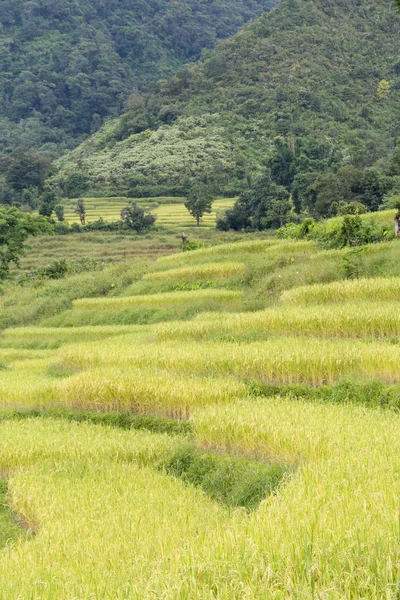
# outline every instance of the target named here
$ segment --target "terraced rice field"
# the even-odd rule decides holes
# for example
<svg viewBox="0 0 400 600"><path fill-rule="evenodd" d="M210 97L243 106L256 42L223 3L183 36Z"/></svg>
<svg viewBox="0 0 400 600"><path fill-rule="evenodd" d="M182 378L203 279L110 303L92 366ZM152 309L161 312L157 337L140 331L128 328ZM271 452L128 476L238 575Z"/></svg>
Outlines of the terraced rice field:
<svg viewBox="0 0 400 600"><path fill-rule="evenodd" d="M157 225L161 225L167 228L181 228L192 227L196 225L194 218L191 217L184 205L185 198L156 197L158 198L148 198L133 199L139 204L145 208L150 208L157 217ZM131 199L120 197L115 198L88 198L84 199L85 204L87 221L95 221L101 218L107 221L119 221L121 211L128 203ZM216 218L218 212L223 212L233 205L235 199L219 199L214 202L212 213L206 214L202 220L201 226L207 228L215 226ZM70 223L79 223L79 216L75 213L76 201L67 201L65 204L65 219Z"/></svg>
<svg viewBox="0 0 400 600"><path fill-rule="evenodd" d="M29 326L7 327L0 334L0 598L29 600L159 599L168 600L315 600L398 599L400 587L399 510L400 484L400 356L399 335L400 243L365 250L364 269L384 274L343 281L341 266L345 252L325 253L309 243L253 239L158 258L132 273L122 266L95 276L80 295L73 293L79 280L71 278L70 287L50 284L39 292L53 300L70 289L68 299L51 318L40 308ZM9 296L3 297L3 310L9 310Z"/></svg>

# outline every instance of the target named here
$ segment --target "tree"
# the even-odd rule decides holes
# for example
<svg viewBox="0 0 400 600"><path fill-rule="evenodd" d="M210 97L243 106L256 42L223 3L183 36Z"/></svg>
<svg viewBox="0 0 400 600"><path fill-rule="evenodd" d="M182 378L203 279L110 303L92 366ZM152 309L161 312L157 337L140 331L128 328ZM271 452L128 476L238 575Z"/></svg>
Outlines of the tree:
<svg viewBox="0 0 400 600"><path fill-rule="evenodd" d="M64 189L66 194L68 198L77 198L85 193L89 189L90 185L90 180L88 176L84 173L80 172L75 172L68 177L64 185Z"/></svg>
<svg viewBox="0 0 400 600"><path fill-rule="evenodd" d="M6 208L0 208L0 281L9 275L10 263L19 264L19 259L24 253L23 244L29 236L36 236L42 234L53 234L53 229L48 220L42 217L21 212L16 207Z"/></svg>
<svg viewBox="0 0 400 600"><path fill-rule="evenodd" d="M196 181L192 186L186 200L185 205L186 208L189 212L196 220L198 228L205 213L212 213L213 195L210 186L201 181Z"/></svg>
<svg viewBox="0 0 400 600"><path fill-rule="evenodd" d="M78 214L82 225L86 225L86 210L84 201L82 199L78 199L75 210L75 213Z"/></svg>
<svg viewBox="0 0 400 600"><path fill-rule="evenodd" d="M48 160L37 153L30 151L26 152L23 148L17 148L11 155L8 161L8 167L5 176L6 182L17 192L21 192L26 189L33 188L37 188L40 192L43 190L45 181L50 169L50 164Z"/></svg>
<svg viewBox="0 0 400 600"><path fill-rule="evenodd" d="M287 141L282 137L277 137L274 141L274 150L271 156L267 161L267 165L271 172L271 178L276 184L290 189L295 175L295 156Z"/></svg>
<svg viewBox="0 0 400 600"><path fill-rule="evenodd" d="M249 203L250 191L247 191L241 195L232 208L227 210L224 216L218 219L216 226L218 230L227 231L231 229L235 231L241 231L251 227L251 216Z"/></svg>
<svg viewBox="0 0 400 600"><path fill-rule="evenodd" d="M55 191L50 188L46 188L40 197L39 214L43 216L51 217L54 209L58 201L57 195L56 195Z"/></svg>
<svg viewBox="0 0 400 600"><path fill-rule="evenodd" d="M63 222L65 220L64 211L64 207L62 204L58 204L54 207L54 211L59 222Z"/></svg>
<svg viewBox="0 0 400 600"><path fill-rule="evenodd" d="M389 99L391 89L391 85L389 81L388 81L384 79L379 82L379 84L377 90L377 94L379 99L383 101L385 101Z"/></svg>
<svg viewBox="0 0 400 600"><path fill-rule="evenodd" d="M149 229L155 224L156 218L150 211L146 211L141 207L134 201L130 201L127 207L124 208L121 212L121 218L127 228L135 230L138 234Z"/></svg>
<svg viewBox="0 0 400 600"><path fill-rule="evenodd" d="M292 204L289 200L289 192L285 187L280 186L273 182L270 171L266 170L262 176L257 179L249 197L249 206L253 228L261 230L269 228L282 226L290 220L290 216Z"/></svg>

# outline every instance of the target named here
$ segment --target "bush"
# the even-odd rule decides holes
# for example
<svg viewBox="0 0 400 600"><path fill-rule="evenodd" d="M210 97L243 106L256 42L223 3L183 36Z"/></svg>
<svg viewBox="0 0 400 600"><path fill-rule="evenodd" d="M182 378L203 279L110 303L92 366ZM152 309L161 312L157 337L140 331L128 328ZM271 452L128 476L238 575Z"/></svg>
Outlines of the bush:
<svg viewBox="0 0 400 600"><path fill-rule="evenodd" d="M135 202L131 201L121 212L121 218L126 228L134 230L138 233L149 230L154 224L156 220L156 216L155 216L149 212L147 212Z"/></svg>

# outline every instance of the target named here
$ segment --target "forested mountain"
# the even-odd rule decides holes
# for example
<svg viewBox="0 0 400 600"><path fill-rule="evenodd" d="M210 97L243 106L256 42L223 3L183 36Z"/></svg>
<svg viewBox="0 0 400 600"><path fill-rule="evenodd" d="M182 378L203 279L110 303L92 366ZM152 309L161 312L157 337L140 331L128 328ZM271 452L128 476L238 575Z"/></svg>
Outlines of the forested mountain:
<svg viewBox="0 0 400 600"><path fill-rule="evenodd" d="M143 88L149 82L171 73L187 62L198 59L203 49L213 47L218 39L232 36L244 23L274 6L276 0L0 0L0 154L21 145L38 149L50 156L58 155L63 148L77 145L75 141L97 130L105 117L119 114L132 87Z"/></svg>
<svg viewBox="0 0 400 600"><path fill-rule="evenodd" d="M276 8L245 27L230 39L219 43L214 50L206 52L199 62L188 66L170 78L161 82L155 92L145 96L132 96L130 108L122 118L110 121L88 141L59 161L59 182L76 170L87 172L97 188L130 189L133 195L161 193L182 193L193 176L217 178L222 193L239 193L257 173L274 150L274 138L280 136L293 155L300 173L329 172L348 164L363 168L385 160L392 152L400 132L400 19L392 3L385 0L283 0Z"/></svg>

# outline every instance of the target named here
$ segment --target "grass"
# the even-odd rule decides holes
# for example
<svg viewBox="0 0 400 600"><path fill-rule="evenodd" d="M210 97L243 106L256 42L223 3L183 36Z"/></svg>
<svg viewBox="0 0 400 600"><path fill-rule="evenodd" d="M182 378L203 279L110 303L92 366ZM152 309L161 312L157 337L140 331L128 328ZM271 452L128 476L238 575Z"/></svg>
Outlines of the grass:
<svg viewBox="0 0 400 600"><path fill-rule="evenodd" d="M210 263L188 267L183 267L179 269L173 269L165 271L156 271L148 273L144 275L144 280L150 281L169 280L186 280L219 279L228 278L241 275L244 273L245 265L241 263L229 263Z"/></svg>
<svg viewBox="0 0 400 600"><path fill-rule="evenodd" d="M173 307L180 304L196 305L205 301L217 302L222 304L236 302L240 301L242 294L238 292L226 290L209 290L204 290L166 293L140 296L127 296L119 298L108 298L82 299L74 301L74 308L78 310L93 310L97 311L108 310L118 310L132 308L155 308L172 306Z"/></svg>
<svg viewBox="0 0 400 600"><path fill-rule="evenodd" d="M6 479L0 479L0 551L11 542L18 539L23 534L23 529L10 509L8 497L8 485Z"/></svg>

